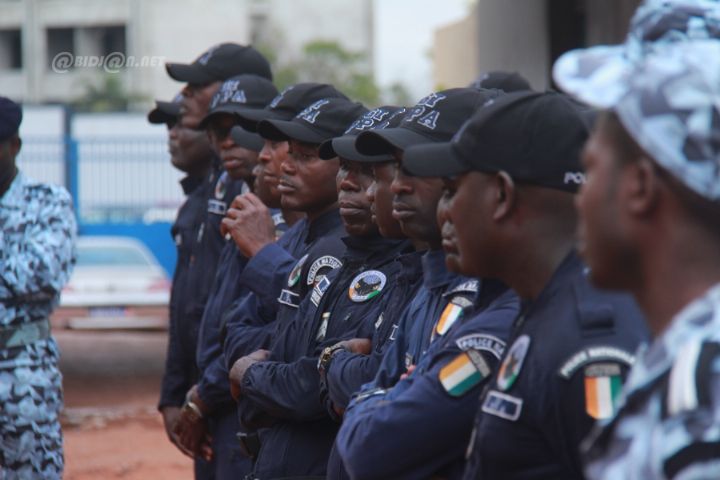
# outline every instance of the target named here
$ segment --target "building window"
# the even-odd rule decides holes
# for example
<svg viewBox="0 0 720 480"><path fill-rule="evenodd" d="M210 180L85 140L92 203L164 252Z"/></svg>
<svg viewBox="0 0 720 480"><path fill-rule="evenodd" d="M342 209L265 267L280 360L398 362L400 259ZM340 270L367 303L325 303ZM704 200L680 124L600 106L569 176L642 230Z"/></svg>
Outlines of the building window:
<svg viewBox="0 0 720 480"><path fill-rule="evenodd" d="M8 29L6 30L0 30L0 70L17 70L22 69L22 46L21 29Z"/></svg>
<svg viewBox="0 0 720 480"><path fill-rule="evenodd" d="M48 68L52 68L53 64L53 60L59 53L68 53L74 56L75 54L75 28L66 28L47 28L47 56ZM71 64L69 68L73 68Z"/></svg>

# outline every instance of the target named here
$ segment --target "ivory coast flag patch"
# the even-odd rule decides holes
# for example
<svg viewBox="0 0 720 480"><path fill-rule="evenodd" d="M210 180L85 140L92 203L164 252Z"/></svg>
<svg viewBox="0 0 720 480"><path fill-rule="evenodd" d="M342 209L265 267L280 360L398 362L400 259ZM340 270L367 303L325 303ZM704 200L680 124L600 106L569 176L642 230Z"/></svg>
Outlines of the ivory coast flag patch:
<svg viewBox="0 0 720 480"><path fill-rule="evenodd" d="M433 338L436 336L443 336L463 314L464 308L472 304L469 300L461 296L457 296L450 301L446 306L437 322L434 330L433 331Z"/></svg>
<svg viewBox="0 0 720 480"><path fill-rule="evenodd" d="M484 358L478 351L470 349L459 354L450 362L441 369L439 373L439 379L443 387L451 396L458 397L463 395L469 391L478 384L492 372Z"/></svg>
<svg viewBox="0 0 720 480"><path fill-rule="evenodd" d="M585 388L586 412L592 417L596 419L606 419L612 417L615 412L615 407L622 385L620 366L614 363L599 363L587 366L584 371L585 375L584 382Z"/></svg>

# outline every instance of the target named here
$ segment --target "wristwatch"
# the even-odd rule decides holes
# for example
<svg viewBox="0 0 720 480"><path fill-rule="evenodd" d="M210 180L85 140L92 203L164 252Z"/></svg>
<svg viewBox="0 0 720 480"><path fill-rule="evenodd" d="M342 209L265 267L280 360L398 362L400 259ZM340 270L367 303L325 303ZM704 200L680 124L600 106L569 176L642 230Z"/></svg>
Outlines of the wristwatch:
<svg viewBox="0 0 720 480"><path fill-rule="evenodd" d="M318 360L317 368L321 376L325 375L332 359L336 353L343 350L347 351L347 349L344 345L338 344L337 344L324 348Z"/></svg>
<svg viewBox="0 0 720 480"><path fill-rule="evenodd" d="M190 394L188 394L182 407L182 410L189 420L194 423L201 420L205 417L197 404L193 402L190 398Z"/></svg>

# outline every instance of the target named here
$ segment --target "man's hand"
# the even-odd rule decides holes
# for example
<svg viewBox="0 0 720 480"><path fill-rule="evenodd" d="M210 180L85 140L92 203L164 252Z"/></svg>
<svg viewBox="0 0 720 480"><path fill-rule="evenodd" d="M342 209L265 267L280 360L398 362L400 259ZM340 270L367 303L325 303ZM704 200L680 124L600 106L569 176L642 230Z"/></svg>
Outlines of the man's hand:
<svg viewBox="0 0 720 480"><path fill-rule="evenodd" d="M228 233L232 236L233 240L242 254L248 258L252 257L265 246L276 241L274 224L269 210L258 197L251 193L236 196L221 223L221 233L224 237Z"/></svg>
<svg viewBox="0 0 720 480"><path fill-rule="evenodd" d="M341 346L352 353L357 354L368 355L371 351L372 347L372 343L370 339L364 338L355 338L347 340L340 342L338 342L337 346Z"/></svg>
<svg viewBox="0 0 720 480"><path fill-rule="evenodd" d="M184 454L192 458L194 454L182 446L177 435L174 431L180 417L181 413L180 407L172 406L164 406L161 410L164 425L166 433L170 441Z"/></svg>
<svg viewBox="0 0 720 480"><path fill-rule="evenodd" d="M410 365L407 369L407 371L400 376L400 380L402 380L408 377L413 373L416 368L416 365L414 364L412 365Z"/></svg>
<svg viewBox="0 0 720 480"><path fill-rule="evenodd" d="M231 394L234 399L238 400L241 394L241 384L246 372L249 367L255 363L267 360L270 354L270 351L261 349L237 360L233 365L229 373L230 386L231 390Z"/></svg>
<svg viewBox="0 0 720 480"><path fill-rule="evenodd" d="M201 399L198 393L196 384L189 391L187 395L189 401L193 403L200 411L201 417L194 410L186 405L179 411L179 415L172 432L177 438L179 447L193 457L199 456L210 462L213 455L211 444L212 440L208 433L207 428L206 415L210 413L208 408Z"/></svg>

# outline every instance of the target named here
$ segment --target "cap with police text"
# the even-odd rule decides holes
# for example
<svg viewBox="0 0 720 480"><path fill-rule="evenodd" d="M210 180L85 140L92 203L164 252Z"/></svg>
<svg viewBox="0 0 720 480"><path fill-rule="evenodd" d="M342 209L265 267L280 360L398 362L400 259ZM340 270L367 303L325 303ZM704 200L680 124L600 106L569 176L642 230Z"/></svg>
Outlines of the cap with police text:
<svg viewBox="0 0 720 480"><path fill-rule="evenodd" d="M254 75L245 74L232 77L224 81L211 100L208 113L199 124L199 129L205 129L212 118L221 113L238 115L245 111L261 110L270 103L277 94L277 90L270 80Z"/></svg>
<svg viewBox="0 0 720 480"><path fill-rule="evenodd" d="M251 46L245 46L232 43L222 43L211 48L201 55L192 64L166 63L166 69L170 77L175 80L192 84L205 84L217 81L223 81L233 76L241 74L254 74L272 80L272 75L269 63L263 55Z"/></svg>
<svg viewBox="0 0 720 480"><path fill-rule="evenodd" d="M577 105L560 93L516 92L496 99L479 109L457 134L450 143L423 145L410 148L404 153L403 166L413 175L429 177L448 177L471 171L490 173L505 171L516 181L575 193L584 181L580 160L580 153L588 136L588 130Z"/></svg>
<svg viewBox="0 0 720 480"><path fill-rule="evenodd" d="M713 202L720 202L720 68L718 62L720 58L720 43L716 39L669 44L650 55L633 71L628 92L613 107L623 125L630 135L657 163L691 190Z"/></svg>
<svg viewBox="0 0 720 480"><path fill-rule="evenodd" d="M533 90L527 80L517 72L495 71L490 71L481 75L469 85L469 88L473 88L496 89L501 90L507 93L518 91Z"/></svg>
<svg viewBox="0 0 720 480"><path fill-rule="evenodd" d="M290 140L319 145L326 140L342 135L353 121L368 111L362 104L341 98L320 99L308 107L291 120L264 120L258 124L258 133L264 138L275 141Z"/></svg>
<svg viewBox="0 0 720 480"><path fill-rule="evenodd" d="M349 100L346 96L331 85L309 82L292 85L286 88L271 101L265 109L239 113L240 122L243 127L250 131L255 131L258 123L263 120L291 120L303 110L318 100L330 98L341 98Z"/></svg>
<svg viewBox="0 0 720 480"><path fill-rule="evenodd" d="M375 163L392 161L394 156L387 154L370 156L361 154L355 147L355 138L364 131L396 127L400 123L406 110L404 107L392 106L383 106L365 113L351 124L342 136L327 140L320 145L319 154L320 159L328 159L339 157L352 161Z"/></svg>
<svg viewBox="0 0 720 480"><path fill-rule="evenodd" d="M359 134L356 140L355 146L359 152L365 155L392 154L396 149L403 150L412 145L427 143L442 142L449 141L476 109L491 99L503 93L498 90L482 90L470 88L454 88L433 93L423 98L413 107L408 110L398 127L379 130L373 130Z"/></svg>
<svg viewBox="0 0 720 480"><path fill-rule="evenodd" d="M148 113L147 120L152 124L167 124L169 125L177 121L180 114L180 106L183 98L181 93L177 93L171 102L156 100L156 107Z"/></svg>
<svg viewBox="0 0 720 480"><path fill-rule="evenodd" d="M629 32L623 44L610 46L604 45L571 51L564 54L553 65L553 77L560 88L587 103L599 107L610 107L626 92L633 66L645 56L664 44L697 39L720 38L720 3L715 0L645 0L637 10L631 21Z"/></svg>
<svg viewBox="0 0 720 480"><path fill-rule="evenodd" d="M22 119L22 109L18 104L6 97L0 97L0 141L4 141L16 134L18 132Z"/></svg>

